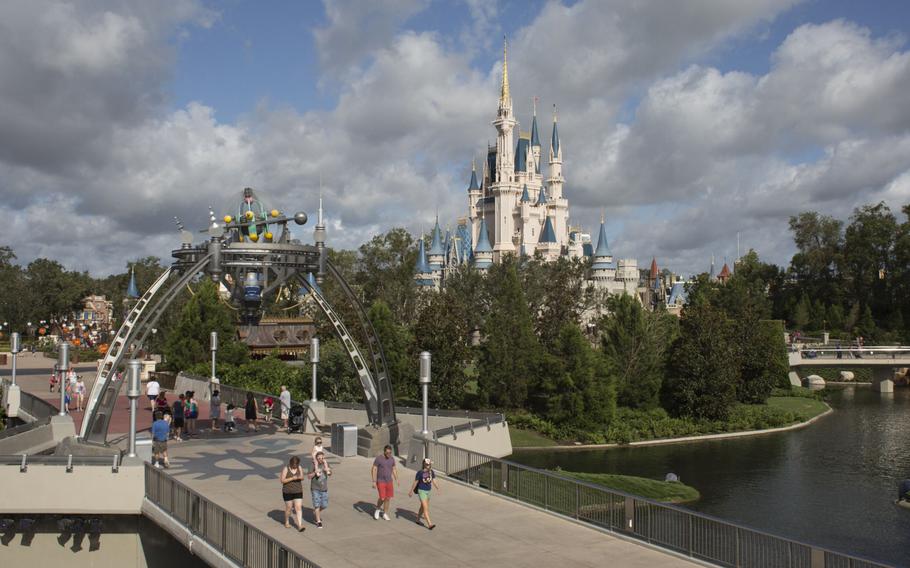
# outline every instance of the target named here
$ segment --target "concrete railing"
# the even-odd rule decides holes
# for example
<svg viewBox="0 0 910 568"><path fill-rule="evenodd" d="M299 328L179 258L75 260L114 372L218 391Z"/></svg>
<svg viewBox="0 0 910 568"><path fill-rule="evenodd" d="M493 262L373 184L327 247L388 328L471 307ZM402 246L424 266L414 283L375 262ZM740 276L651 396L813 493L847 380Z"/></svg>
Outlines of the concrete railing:
<svg viewBox="0 0 910 568"><path fill-rule="evenodd" d="M415 436L412 441L413 450L407 461L407 466L416 469L424 456L432 458L434 469L445 474L451 480L603 530L648 543L676 553L723 566L771 566L783 568L824 568L838 566L857 568L887 568L883 564L767 533L675 506L650 500L558 474Z"/></svg>

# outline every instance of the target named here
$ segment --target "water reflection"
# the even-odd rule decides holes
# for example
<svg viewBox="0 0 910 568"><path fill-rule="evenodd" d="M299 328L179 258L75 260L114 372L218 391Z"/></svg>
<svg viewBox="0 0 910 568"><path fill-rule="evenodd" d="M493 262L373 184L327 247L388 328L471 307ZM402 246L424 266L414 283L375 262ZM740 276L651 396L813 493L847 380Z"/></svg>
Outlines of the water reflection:
<svg viewBox="0 0 910 568"><path fill-rule="evenodd" d="M899 389L894 393L879 394L868 387L849 387L834 390L830 402L835 411L803 430L748 438L662 446L593 451L516 453L512 459L534 466L588 472L602 472L645 476L661 480L670 471L700 491L703 498L691 508L789 537L902 565L910 565L910 512L893 505L899 480L910 477L910 389Z"/></svg>

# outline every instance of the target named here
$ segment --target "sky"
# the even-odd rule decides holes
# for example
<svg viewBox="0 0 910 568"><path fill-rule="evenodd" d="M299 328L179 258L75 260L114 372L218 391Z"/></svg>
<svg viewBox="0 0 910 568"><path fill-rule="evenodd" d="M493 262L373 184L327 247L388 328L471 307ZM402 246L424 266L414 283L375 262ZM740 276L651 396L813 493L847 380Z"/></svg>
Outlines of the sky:
<svg viewBox="0 0 910 568"><path fill-rule="evenodd" d="M12 247L22 265L42 256L99 276L124 271L127 262L152 254L166 259L179 242L174 216L193 229L205 228L210 205L220 215L235 209L243 187L255 187L270 208L314 213L322 185L330 246L350 249L395 226L426 232L438 214L443 228L466 216L471 163L493 139L504 36L508 41L511 91L521 130L530 128L533 97L538 97L542 140L549 141L552 106L557 105L571 223L595 234L602 213L614 256L659 264L685 276L707 270L712 254L720 263L751 247L765 260L786 266L794 251L787 218L809 209L847 220L857 206L884 201L897 213L910 199L910 3L905 1L791 0L637 0L519 1L515 0L251 1L7 0L0 4L0 192L6 219L0 245ZM311 242L312 225L294 229L297 237Z"/></svg>

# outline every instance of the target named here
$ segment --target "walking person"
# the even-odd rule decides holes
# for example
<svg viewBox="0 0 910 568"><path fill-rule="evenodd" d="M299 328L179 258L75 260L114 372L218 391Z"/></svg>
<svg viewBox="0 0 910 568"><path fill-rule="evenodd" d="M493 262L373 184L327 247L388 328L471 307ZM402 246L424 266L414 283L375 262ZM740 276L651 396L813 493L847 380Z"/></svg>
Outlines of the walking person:
<svg viewBox="0 0 910 568"><path fill-rule="evenodd" d="M170 414L171 410L166 397L164 390L161 390L155 400L155 410L159 411L163 414Z"/></svg>
<svg viewBox="0 0 910 568"><path fill-rule="evenodd" d="M177 441L182 441L182 437L185 421L185 395L181 393L173 405L173 424L175 439Z"/></svg>
<svg viewBox="0 0 910 568"><path fill-rule="evenodd" d="M196 421L198 418L198 404L196 400L194 391L187 391L185 401L185 411L186 425L185 429L187 434L196 435L197 433Z"/></svg>
<svg viewBox="0 0 910 568"><path fill-rule="evenodd" d="M166 415L162 415L161 413L156 411L154 414L154 421L151 428L153 443L152 451L153 451L152 463L157 469L162 467L169 468L170 466L167 451L167 445L170 429L170 425Z"/></svg>
<svg viewBox="0 0 910 568"><path fill-rule="evenodd" d="M315 454L315 460L308 472L307 475L311 482L311 494L316 524L317 528L323 528L321 513L328 507L328 477L332 476L332 471L325 459L324 451L320 451Z"/></svg>
<svg viewBox="0 0 910 568"><path fill-rule="evenodd" d="M245 419L247 427L247 431L258 431L257 421L258 405L252 392L248 391L246 395L246 401L244 409L245 413Z"/></svg>
<svg viewBox="0 0 910 568"><path fill-rule="evenodd" d="M220 391L216 389L213 392L210 401L210 408L211 428L214 433L218 428L217 424L221 414L221 406Z"/></svg>
<svg viewBox="0 0 910 568"><path fill-rule="evenodd" d="M77 411L84 412L84 400L86 389L85 383L84 383L81 375L78 375L76 383L74 389L77 405Z"/></svg>
<svg viewBox="0 0 910 568"><path fill-rule="evenodd" d="M429 504L431 491L434 487L438 493L439 488L436 480L436 476L435 472L432 468L432 461L426 457L423 461L421 470L417 472L409 492L409 498L416 491L420 501L420 505L417 515L417 524L423 525L421 515L426 522L426 526L429 530L433 530L437 526L431 522L429 511Z"/></svg>
<svg viewBox="0 0 910 568"><path fill-rule="evenodd" d="M387 521L391 520L388 514L391 500L394 495L394 489L392 484L393 478L396 485L399 484L396 461L392 454L392 449L390 445L386 445L382 455L376 457L371 468L371 475L374 489L376 488L379 496L374 513L374 519L379 521L380 515Z"/></svg>
<svg viewBox="0 0 910 568"><path fill-rule="evenodd" d="M280 481L282 485L282 496L285 503L285 509L284 516L285 520L284 527L291 528L289 518L293 508L297 527L299 532L303 532L305 528L302 523L302 509L303 495L302 482L304 474L300 464L300 459L296 456L292 456L289 461L288 465L283 467L280 476Z"/></svg>
<svg viewBox="0 0 910 568"><path fill-rule="evenodd" d="M160 392L160 385L154 378L150 378L146 386L146 393L149 400L150 408L151 412L155 410L155 401L158 396Z"/></svg>
<svg viewBox="0 0 910 568"><path fill-rule="evenodd" d="M289 416L291 404L291 395L286 386L282 385L279 397L280 409L280 414L282 422L282 428L289 432Z"/></svg>
<svg viewBox="0 0 910 568"><path fill-rule="evenodd" d="M316 457L318 453L324 453L323 441L321 437L317 436L314 441L314 445L311 451L311 455L312 463L318 462Z"/></svg>

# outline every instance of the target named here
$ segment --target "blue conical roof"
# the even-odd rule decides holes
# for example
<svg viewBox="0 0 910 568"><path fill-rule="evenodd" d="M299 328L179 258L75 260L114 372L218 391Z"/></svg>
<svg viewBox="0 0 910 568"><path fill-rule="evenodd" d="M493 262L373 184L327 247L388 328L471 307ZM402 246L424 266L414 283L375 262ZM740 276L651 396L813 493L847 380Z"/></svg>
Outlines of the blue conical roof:
<svg viewBox="0 0 910 568"><path fill-rule="evenodd" d="M534 147L534 146L539 147L540 143L538 132L537 118L535 113L532 120L531 139L531 146Z"/></svg>
<svg viewBox="0 0 910 568"><path fill-rule="evenodd" d="M136 283L134 269L131 269L131 273L129 282L128 287L126 293L127 297L135 299L141 297Z"/></svg>
<svg viewBox="0 0 910 568"><path fill-rule="evenodd" d="M551 141L551 146L554 157L559 154L559 139L557 123L554 117L552 134Z"/></svg>
<svg viewBox="0 0 910 568"><path fill-rule="evenodd" d="M421 237L418 242L418 252L417 259L414 270L416 274L420 274L430 272L429 265L428 267L425 251L424 241Z"/></svg>
<svg viewBox="0 0 910 568"><path fill-rule="evenodd" d="M472 168L471 178L468 189L469 192L474 191L479 191L479 186L476 174L476 169Z"/></svg>
<svg viewBox="0 0 910 568"><path fill-rule="evenodd" d="M594 257L601 257L612 256L609 247L608 240L606 234L604 221L601 221L599 235L596 249L594 253Z"/></svg>
<svg viewBox="0 0 910 568"><path fill-rule="evenodd" d="M525 202L530 202L530 199L528 189L526 183L523 188L523 192L520 201L524 203Z"/></svg>
<svg viewBox="0 0 910 568"><path fill-rule="evenodd" d="M444 255L444 251L443 246L441 232L438 222L438 216L432 233L432 240L430 248L428 254L432 256L435 255Z"/></svg>
<svg viewBox="0 0 910 568"><path fill-rule="evenodd" d="M545 223L544 227L540 235L538 243L555 243L559 241L557 241L551 218L548 216Z"/></svg>
<svg viewBox="0 0 910 568"><path fill-rule="evenodd" d="M482 219L479 230L478 241L474 251L475 253L488 252L492 253L493 250L489 240L485 219Z"/></svg>
<svg viewBox="0 0 910 568"><path fill-rule="evenodd" d="M307 276L307 282L310 288L314 290L317 293L321 295L322 294L321 290L316 281L314 274L310 271Z"/></svg>
<svg viewBox="0 0 910 568"><path fill-rule="evenodd" d="M538 198L537 205L542 205L547 203L548 201L544 187L545 186L541 186Z"/></svg>

